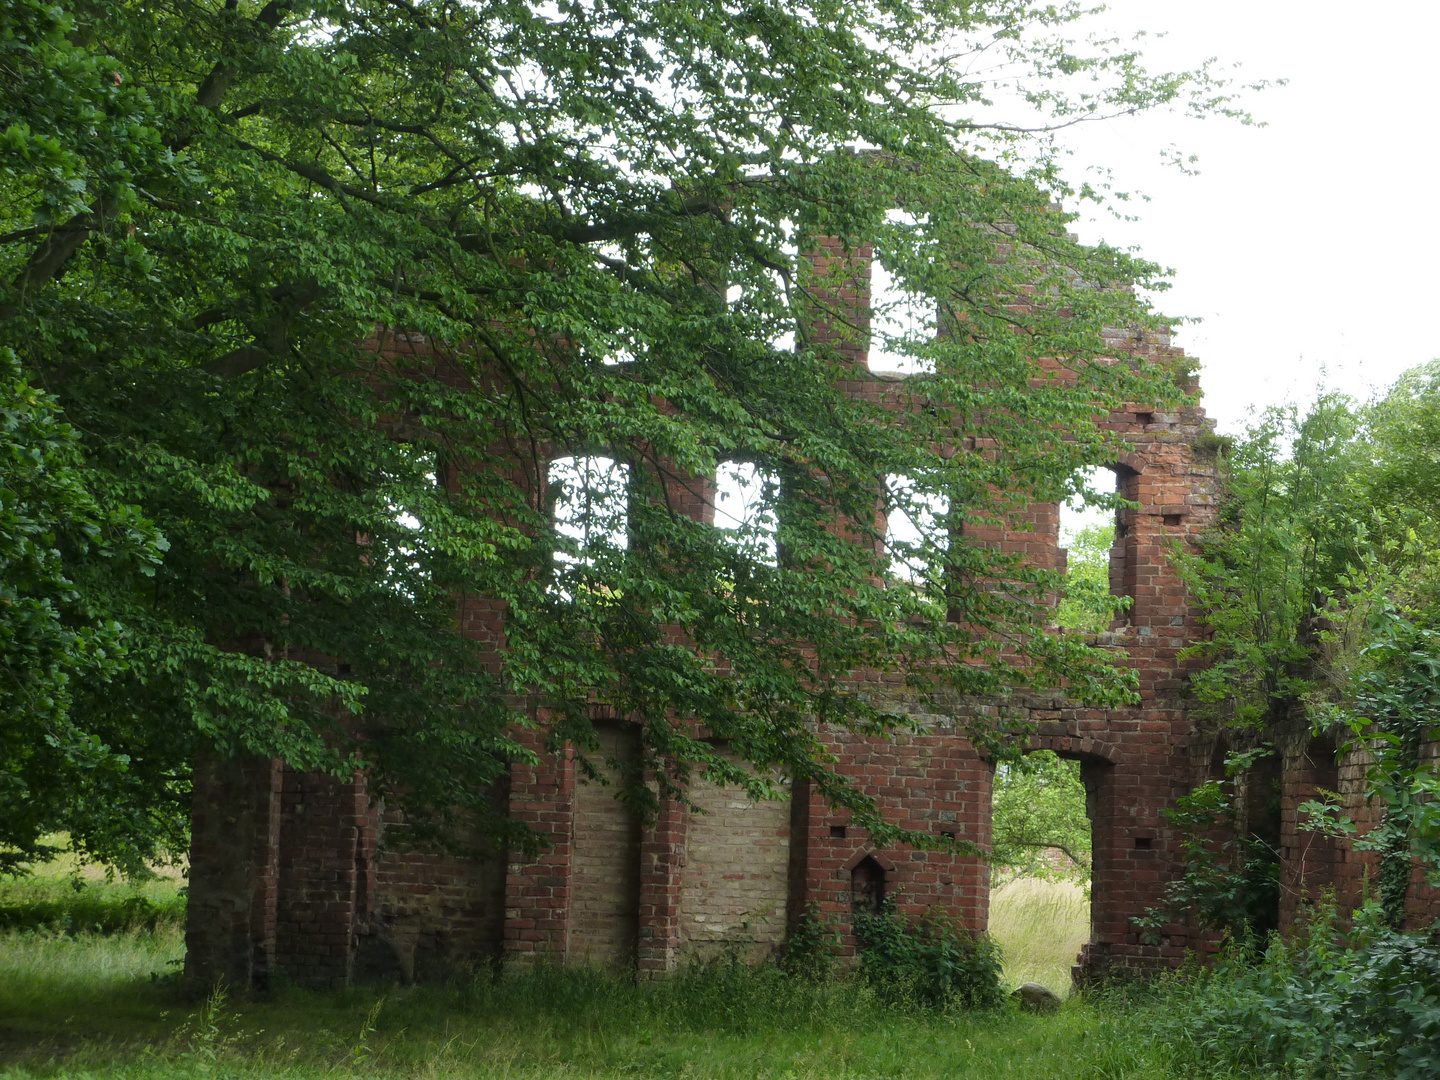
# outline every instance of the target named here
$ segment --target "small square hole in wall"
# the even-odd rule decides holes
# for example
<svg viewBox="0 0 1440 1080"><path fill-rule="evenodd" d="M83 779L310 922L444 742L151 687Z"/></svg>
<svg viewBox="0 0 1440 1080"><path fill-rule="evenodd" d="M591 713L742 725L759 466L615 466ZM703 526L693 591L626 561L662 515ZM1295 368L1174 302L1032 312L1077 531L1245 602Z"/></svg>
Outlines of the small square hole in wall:
<svg viewBox="0 0 1440 1080"><path fill-rule="evenodd" d="M1135 414L1137 423L1141 425L1147 425L1153 422L1153 413L1149 412L1139 412Z"/></svg>
<svg viewBox="0 0 1440 1080"><path fill-rule="evenodd" d="M843 825L831 825L829 828L829 834L831 838L840 839L846 838L847 832L847 826Z"/></svg>
<svg viewBox="0 0 1440 1080"><path fill-rule="evenodd" d="M952 828L940 829L941 836L954 840L957 835L957 831Z"/></svg>
<svg viewBox="0 0 1440 1080"><path fill-rule="evenodd" d="M1152 839L1148 837L1136 837L1134 841L1135 850L1150 850L1152 847Z"/></svg>
<svg viewBox="0 0 1440 1080"><path fill-rule="evenodd" d="M1177 514L1167 514L1163 516L1163 524L1166 526L1176 527L1181 525L1183 519L1183 515Z"/></svg>

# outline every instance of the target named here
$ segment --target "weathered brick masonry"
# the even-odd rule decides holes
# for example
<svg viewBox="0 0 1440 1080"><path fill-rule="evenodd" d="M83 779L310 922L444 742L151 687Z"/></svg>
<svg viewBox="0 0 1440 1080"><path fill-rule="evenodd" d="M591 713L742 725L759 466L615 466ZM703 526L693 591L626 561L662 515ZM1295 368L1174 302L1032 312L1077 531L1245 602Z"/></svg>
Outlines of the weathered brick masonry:
<svg viewBox="0 0 1440 1080"><path fill-rule="evenodd" d="M862 831L800 784L783 800L756 804L701 780L693 794L703 816L665 804L655 822L642 827L606 787L582 782L570 754L541 754L539 766L516 764L496 798L550 842L538 858L468 860L416 852L391 842L405 824L368 797L363 776L350 783L299 773L277 761L203 759L197 764L186 971L191 980L249 985L277 976L306 986L337 987L362 978L428 979L490 963L567 962L659 973L729 945L757 957L771 953L810 904L848 926L852 911L888 895L912 913L938 905L970 928L985 928L989 871L979 860L933 852L874 848ZM1069 708L1059 697L1022 700L1036 733L1032 745L1080 762L1093 829L1092 937L1080 959L1088 970L1169 963L1205 943L1186 925L1169 926L1160 945L1143 945L1130 920L1154 905L1178 871L1177 838L1160 813L1209 773L1216 740L1193 729L1184 694L1188 673L1177 653L1204 631L1168 558L1173 543L1192 544L1213 516L1216 471L1204 448L1210 428L1199 407L1164 415L1139 404L1105 420L1128 449L1114 464L1121 493L1139 507L1121 512L1111 559L1111 589L1134 603L1100 643L1123 651L1140 678L1141 704L1112 712ZM877 799L886 814L911 829L956 835L984 846L990 841L992 770L962 736L967 717L995 713L992 705L958 701L938 713L923 713L924 733L883 741L831 734L840 770ZM1325 884L1354 895L1364 866L1354 854L1297 830L1295 807L1318 788L1339 788L1359 802L1361 763L1336 764L1333 749L1302 739L1283 749L1273 780L1279 787L1278 839L1285 853L1282 916L1287 922ZM1039 506L1012 529L974 537L1050 566L1063 566L1056 506ZM461 614L464 632L503 650L503 612L497 604L472 600ZM637 733L621 719L596 716L606 757L635 755ZM1116 355L1179 358L1164 338L1116 335ZM897 391L897 379L869 376L863 353L854 352L857 374L847 391L881 399ZM875 677L867 691L917 713L901 686ZM690 490L676 489L673 501L701 519L714 512ZM866 306L868 267L861 262L848 300ZM1415 915L1440 913L1436 896L1418 891Z"/></svg>

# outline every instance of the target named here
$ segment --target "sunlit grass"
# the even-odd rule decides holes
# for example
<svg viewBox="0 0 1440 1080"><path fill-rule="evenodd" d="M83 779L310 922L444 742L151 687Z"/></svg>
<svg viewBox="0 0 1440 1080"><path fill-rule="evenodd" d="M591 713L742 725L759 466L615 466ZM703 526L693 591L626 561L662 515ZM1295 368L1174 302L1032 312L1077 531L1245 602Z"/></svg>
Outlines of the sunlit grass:
<svg viewBox="0 0 1440 1080"><path fill-rule="evenodd" d="M186 998L174 973L184 947L179 922L162 920L156 928L105 934L57 928L0 931L0 1076L17 1080L179 1080L183 1077L502 1078L509 1080L664 1078L679 1080L926 1080L943 1077L994 1080L1171 1080L1168 1051L1145 1034L1132 1008L1101 999L1074 999L1056 1015L1036 1016L1009 1007L987 1012L889 1007L860 979L844 978L818 984L786 976L771 965L757 969L721 963L654 981L638 981L584 970L548 968L439 986L370 986L324 995L279 986L249 999L237 994L210 1004ZM1078 889L1022 881L997 892L997 930L1008 937L1010 982L1032 979L1066 990L1069 964L1083 934L1085 903ZM49 887L62 898L73 889L62 874Z"/></svg>
<svg viewBox="0 0 1440 1080"><path fill-rule="evenodd" d="M139 928L162 930L178 928L184 917L183 874L178 867L157 867L146 880L128 881L98 866L81 864L71 853L37 865L29 873L8 877L0 876L0 928L16 930L45 930L56 933L119 932ZM63 843L64 835L47 838L56 843Z"/></svg>
<svg viewBox="0 0 1440 1080"><path fill-rule="evenodd" d="M1028 981L1039 983L1064 996L1070 992L1073 965L1081 948L1090 937L1090 905L1083 888L1069 881L1052 882L1036 878L1020 878L1004 884L992 893L990 907L990 932L1003 948L1005 962L1004 979L1012 987Z"/></svg>

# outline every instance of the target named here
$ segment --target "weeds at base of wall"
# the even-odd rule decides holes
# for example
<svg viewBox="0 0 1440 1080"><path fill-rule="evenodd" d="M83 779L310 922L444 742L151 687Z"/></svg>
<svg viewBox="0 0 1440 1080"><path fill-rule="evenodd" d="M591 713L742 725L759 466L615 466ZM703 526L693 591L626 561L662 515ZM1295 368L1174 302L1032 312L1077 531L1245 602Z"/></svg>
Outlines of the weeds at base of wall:
<svg viewBox="0 0 1440 1080"><path fill-rule="evenodd" d="M1009 1008L934 1007L867 977L841 975L834 962L835 928L817 920L808 933L813 949L794 951L777 964L750 966L724 955L665 980L641 981L596 971L552 966L436 986L359 988L328 994L281 987L249 1000L220 994L199 1005L182 1001L161 974L182 948L177 927L117 934L0 931L0 1073L17 1078L89 1077L93 1080L177 1080L181 1077L504 1077L515 1080L687 1077L696 1080L833 1080L997 1077L1080 1080L1222 1080L1440 1077L1440 940L1391 933L1363 911L1354 930L1342 936L1332 910L1321 910L1298 940L1274 943L1261 955L1235 947L1208 970L1194 967L1151 982L1117 983L1074 999L1052 1018L1026 1015ZM913 926L901 939L901 956L916 943Z"/></svg>
<svg viewBox="0 0 1440 1080"><path fill-rule="evenodd" d="M971 933L957 926L943 911L933 909L916 919L903 915L887 900L879 913L857 912L853 918L854 931L862 946L859 974L888 1003L902 1007L939 1008L950 1006L965 1008L992 1008L1003 1000L1001 985L1003 958L999 947L987 935Z"/></svg>
<svg viewBox="0 0 1440 1080"><path fill-rule="evenodd" d="M1385 925L1381 904L1373 901L1354 913L1348 930L1342 930L1332 901L1319 905L1294 937L1285 939L1273 934L1258 955L1254 939L1233 939L1209 967L1193 965L1146 985L1109 988L1108 1008L1137 1008L1154 1037L1167 1047L1177 1073L1200 1077L1247 1075L1315 1080L1343 1080L1375 1077L1390 1080L1435 1080L1440 1077L1440 924L1428 934L1396 932Z"/></svg>

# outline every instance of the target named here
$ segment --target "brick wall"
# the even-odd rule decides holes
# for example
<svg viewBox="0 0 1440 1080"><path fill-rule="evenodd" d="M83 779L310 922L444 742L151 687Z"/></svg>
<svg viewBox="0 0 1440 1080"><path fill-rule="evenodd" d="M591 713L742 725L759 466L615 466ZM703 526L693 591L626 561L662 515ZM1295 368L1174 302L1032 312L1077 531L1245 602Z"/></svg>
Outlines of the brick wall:
<svg viewBox="0 0 1440 1080"><path fill-rule="evenodd" d="M404 983L432 981L465 976L499 960L505 923L506 852L492 849L484 836L456 837L473 855L426 851L407 836L408 827L399 811L380 809L376 816L384 855L374 862L374 903L361 907L363 915L356 928L355 978L363 980L389 980ZM491 798L502 805L508 805L509 784L498 784Z"/></svg>
<svg viewBox="0 0 1440 1080"><path fill-rule="evenodd" d="M1304 852L1308 843L1307 876L1302 891L1298 877L1298 860L1292 856L1282 868L1282 896L1282 910L1291 916L1313 904L1325 887L1333 885L1341 915L1358 907L1367 897L1377 899L1379 860L1375 852L1356 849L1347 841L1325 841L1296 829L1296 804L1314 796L1314 788L1331 786L1323 782L1333 776L1339 779L1334 789L1342 796L1341 813L1356 823L1359 838L1381 823L1384 808L1378 799L1366 802L1366 774L1371 762L1369 753L1362 748L1334 758L1329 744L1312 742L1288 772L1295 783L1285 791L1284 841L1288 852ZM1411 928L1426 928L1440 918L1440 890L1426 884L1421 863L1414 859L1405 922ZM1440 740L1431 740L1421 745L1422 768L1435 769L1440 762Z"/></svg>
<svg viewBox="0 0 1440 1080"><path fill-rule="evenodd" d="M348 986L352 974L355 927L374 897L373 876L374 822L363 776L350 781L286 768L283 775L278 853L278 911L285 915L277 920L276 967L297 985L318 989Z"/></svg>
<svg viewBox="0 0 1440 1080"><path fill-rule="evenodd" d="M280 824L281 763L277 760L251 757L229 758L205 751L194 762L190 864L188 883L185 978L192 985L212 985L222 980L233 986L263 985L274 967L278 886L278 840Z"/></svg>
<svg viewBox="0 0 1440 1080"><path fill-rule="evenodd" d="M616 798L620 775L606 759L629 763L638 761L638 734L632 725L602 720L595 725L601 748L589 756L610 782L608 786L578 778L574 791L568 937L565 949L566 961L613 969L628 969L635 964L639 930L641 829L639 819L627 804Z"/></svg>
<svg viewBox="0 0 1440 1080"><path fill-rule="evenodd" d="M733 942L754 960L771 955L785 940L788 913L791 813L790 798L755 802L735 788L725 788L703 778L695 782L690 797L706 813L690 815L687 826L679 908L679 958L709 958Z"/></svg>
<svg viewBox="0 0 1440 1080"><path fill-rule="evenodd" d="M879 889L912 915L937 907L976 931L988 923L989 873L984 861L947 852L875 847L867 835L799 782L788 800L757 804L700 780L692 795L711 812L696 816L669 802L643 826L610 786L582 782L573 750L545 751L543 712L517 737L537 754L538 765L517 762L497 800L546 842L538 856L492 852L470 859L418 850L407 842L404 819L369 800L364 781L301 775L269 760L201 758L196 764L187 975L194 983L262 984L272 973L307 986L335 987L359 978L421 980L463 973L500 955L511 967L549 960L657 974L731 943L769 954L808 908L837 921L848 936L853 903ZM1161 812L1208 774L1216 740L1193 729L1184 694L1190 667L1177 654L1205 631L1169 561L1172 545L1193 545L1215 511L1215 469L1200 448L1210 427L1198 407L1165 414L1135 402L1102 421L1126 447L1113 463L1122 495L1140 505L1121 512L1111 559L1111 588L1134 602L1097 641L1138 675L1141 702L1110 711L1075 709L1057 695L1018 695L1005 704L1033 724L1032 745L1080 762L1093 830L1092 938L1079 959L1087 972L1167 964L1212 942L1183 922L1164 928L1160 945L1142 943L1132 920L1161 901L1167 883L1181 873L1177 837ZM992 769L963 736L969 722L993 723L997 703L960 700L919 703L895 679L856 671L855 689L917 718L919 730L884 741L821 731L842 773L875 798L887 816L913 830L990 845ZM1375 810L1363 806L1363 759L1334 762L1333 748L1302 741L1284 749L1275 775L1249 792L1248 811L1262 814L1260 788L1278 784L1283 924L1288 926L1325 886L1335 885L1343 904L1356 901L1371 865L1360 852L1299 832L1296 807L1322 787L1337 786L1363 827ZM1055 505L1024 509L1005 528L965 535L1047 567L1064 566ZM868 374L861 316L851 331L838 326L818 328L854 365L845 392L899 409L909 408L903 378ZM863 310L869 278L868 252L847 255L825 242L812 258L816 275L837 271L830 299ZM463 631L484 645L486 664L497 670L505 651L504 604L468 596L460 613ZM605 760L638 761L638 730L612 716L596 722L602 746L592 759L614 778ZM1163 361L1180 357L1162 334L1115 334L1115 354ZM673 507L709 521L708 481L692 478L666 488ZM1440 913L1440 896L1417 887L1414 918ZM381 350L416 349L415 340L392 334Z"/></svg>

